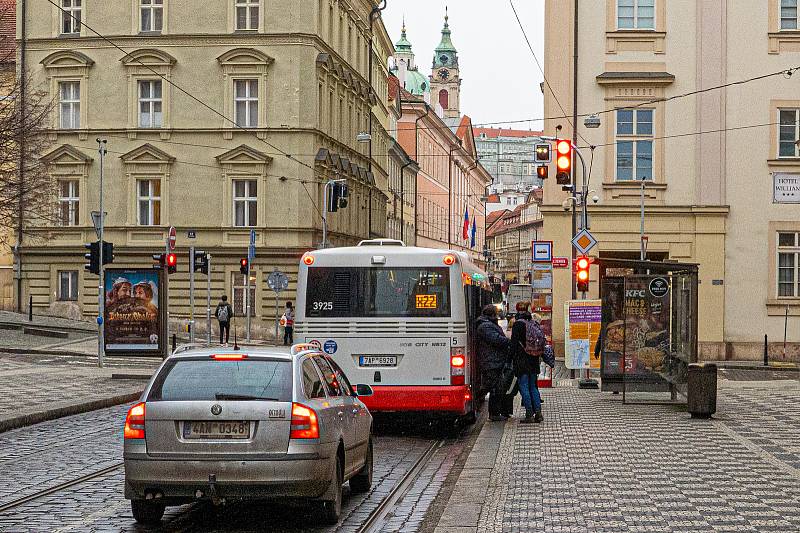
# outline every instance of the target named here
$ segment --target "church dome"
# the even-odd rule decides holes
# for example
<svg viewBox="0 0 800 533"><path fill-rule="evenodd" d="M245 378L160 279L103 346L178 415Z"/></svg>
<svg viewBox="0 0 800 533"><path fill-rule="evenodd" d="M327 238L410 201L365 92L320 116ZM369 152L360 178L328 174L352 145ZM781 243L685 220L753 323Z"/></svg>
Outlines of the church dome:
<svg viewBox="0 0 800 533"><path fill-rule="evenodd" d="M416 96L423 96L429 92L429 80L423 75L416 70L409 70L406 75L405 86L404 88L412 94Z"/></svg>

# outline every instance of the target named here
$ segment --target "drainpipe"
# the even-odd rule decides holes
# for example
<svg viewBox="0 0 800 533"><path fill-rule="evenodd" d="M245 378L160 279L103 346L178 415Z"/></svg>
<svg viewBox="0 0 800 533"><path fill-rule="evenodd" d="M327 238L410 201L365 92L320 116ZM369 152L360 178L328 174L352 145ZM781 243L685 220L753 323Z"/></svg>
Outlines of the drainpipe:
<svg viewBox="0 0 800 533"><path fill-rule="evenodd" d="M453 148L452 145L449 152L448 161L448 221L447 225L448 239L448 249L452 246L452 181L452 158Z"/></svg>
<svg viewBox="0 0 800 533"><path fill-rule="evenodd" d="M371 11L369 16L370 28L369 56L368 61L368 76L370 95L372 96L375 92L373 86L373 53L374 47L373 42L374 38L373 31L374 21L386 7L386 0L382 0L381 4L376 5ZM368 170L372 172L373 145L372 141L373 131L373 106L370 104L370 109L368 125L369 133L370 137L368 151ZM372 192L374 185L370 184L368 215L368 227L367 238L371 238L372 210Z"/></svg>
<svg viewBox="0 0 800 533"><path fill-rule="evenodd" d="M409 157L409 161L402 166L400 170L400 176L401 180L400 189L401 209L400 213L401 229L400 235L401 241L405 242L404 237L404 210L404 172L406 168L413 164L413 162Z"/></svg>
<svg viewBox="0 0 800 533"><path fill-rule="evenodd" d="M419 138L418 133L420 120L428 116L430 110L427 103L423 103L425 113L417 118L415 121L415 141L414 158L419 165L418 144ZM415 180L415 190L414 213L414 221L415 233L418 233L418 183L416 178Z"/></svg>
<svg viewBox="0 0 800 533"><path fill-rule="evenodd" d="M23 241L24 192L25 172L25 126L21 124L21 134L19 140L20 155L19 160L19 167L20 191L18 205L17 239L16 252L17 287L17 312L22 312L22 265L21 248ZM27 97L26 41L27 0L20 0L21 22L20 63L20 109L22 121L26 115Z"/></svg>

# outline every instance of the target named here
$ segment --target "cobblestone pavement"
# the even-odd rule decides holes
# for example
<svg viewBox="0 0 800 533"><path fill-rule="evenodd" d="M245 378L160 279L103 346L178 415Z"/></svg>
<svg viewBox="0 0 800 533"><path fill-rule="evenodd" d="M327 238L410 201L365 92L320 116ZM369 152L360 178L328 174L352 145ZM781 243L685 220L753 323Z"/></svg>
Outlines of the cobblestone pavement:
<svg viewBox="0 0 800 533"><path fill-rule="evenodd" d="M468 460L448 507L455 510L463 497L481 508L480 513L445 513L436 530L440 532L456 531L619 532L697 532L772 531L786 533L800 530L800 385L786 382L721 382L717 417L713 420L692 420L684 410L668 405L623 405L620 396L568 387L543 390L546 420L543 424L493 423L485 427L472 454L485 454L484 469Z"/></svg>
<svg viewBox="0 0 800 533"><path fill-rule="evenodd" d="M160 531L170 532L185 531L227 532L232 531L263 531L267 523L269 531L356 531L435 440L440 440L436 450L418 478L390 515L383 531L416 531L466 442L466 435L437 429L413 430L414 424L394 424L379 428L375 443L375 468L373 489L367 494L351 495L345 485L343 520L337 528L321 528L316 526L306 507L296 504L272 506L261 503L236 504L217 510L206 504L196 504L168 509ZM119 406L39 424L0 435L0 506L120 462L122 453L121 430L127 406ZM118 468L102 476L47 496L42 497L0 514L0 531L146 531L134 523L128 501L122 496L123 470Z"/></svg>

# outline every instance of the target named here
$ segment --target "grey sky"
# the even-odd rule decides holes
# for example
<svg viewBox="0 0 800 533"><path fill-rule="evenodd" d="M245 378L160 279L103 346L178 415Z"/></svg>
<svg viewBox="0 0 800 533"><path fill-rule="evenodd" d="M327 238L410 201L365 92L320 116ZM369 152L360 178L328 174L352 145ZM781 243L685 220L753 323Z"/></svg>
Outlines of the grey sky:
<svg viewBox="0 0 800 533"><path fill-rule="evenodd" d="M440 40L446 4L449 9L452 40L459 53L462 82L461 112L472 117L474 124L543 117L543 98L539 86L542 76L528 48L508 0L387 0L387 7L382 17L393 42L399 40L403 16L406 21L408 38L412 45L420 71L426 76L430 74L433 52ZM539 60L543 62L543 34L544 0L513 0L515 6ZM521 129L539 129L542 123L523 123L509 126Z"/></svg>

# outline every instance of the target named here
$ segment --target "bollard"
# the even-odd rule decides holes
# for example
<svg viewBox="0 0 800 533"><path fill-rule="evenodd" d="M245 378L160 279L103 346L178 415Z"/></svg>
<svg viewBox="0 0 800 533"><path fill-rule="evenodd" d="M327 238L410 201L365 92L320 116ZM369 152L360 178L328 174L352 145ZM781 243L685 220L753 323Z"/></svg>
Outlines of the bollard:
<svg viewBox="0 0 800 533"><path fill-rule="evenodd" d="M176 334L173 334L172 337L172 353L174 353L177 347L177 338Z"/></svg>
<svg viewBox="0 0 800 533"><path fill-rule="evenodd" d="M688 404L688 410L692 418L710 418L716 411L717 389L717 365L709 363L691 363L688 368L687 396Z"/></svg>
<svg viewBox="0 0 800 533"><path fill-rule="evenodd" d="M31 323L33 319L33 309L32 304L33 306L33 299L31 294L29 297L29 308L28 319Z"/></svg>
<svg viewBox="0 0 800 533"><path fill-rule="evenodd" d="M768 337L765 333L764 340L764 366L768 366L769 365L768 344Z"/></svg>

